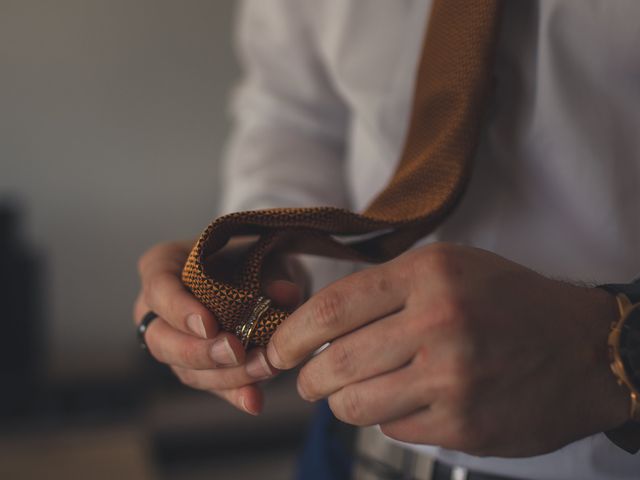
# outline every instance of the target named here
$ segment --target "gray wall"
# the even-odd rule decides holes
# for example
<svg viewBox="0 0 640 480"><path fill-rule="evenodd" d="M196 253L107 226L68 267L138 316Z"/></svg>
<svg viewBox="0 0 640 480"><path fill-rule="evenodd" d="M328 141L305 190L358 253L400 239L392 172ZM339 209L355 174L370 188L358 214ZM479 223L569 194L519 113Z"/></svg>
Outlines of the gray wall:
<svg viewBox="0 0 640 480"><path fill-rule="evenodd" d="M230 46L233 0L0 0L0 197L9 195L23 200L27 213L25 233L47 260L47 303L49 373L55 377L122 374L133 367L136 356L130 310L137 288L135 262L141 251L159 240L194 237L215 214L217 193L217 162L227 130L226 104L229 88L237 73Z"/></svg>

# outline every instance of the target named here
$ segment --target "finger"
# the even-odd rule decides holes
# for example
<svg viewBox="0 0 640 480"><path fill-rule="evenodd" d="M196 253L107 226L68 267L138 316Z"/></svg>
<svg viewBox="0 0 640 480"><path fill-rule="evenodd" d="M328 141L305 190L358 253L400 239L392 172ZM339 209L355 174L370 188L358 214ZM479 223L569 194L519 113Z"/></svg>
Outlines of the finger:
<svg viewBox="0 0 640 480"><path fill-rule="evenodd" d="M260 371L260 376L256 377L249 373L244 365L233 367L202 370L197 370L174 366L173 369L176 374L185 385L195 389L209 391L234 389L256 383L257 381L266 379L272 377L278 373L274 368L267 371ZM256 356L254 353L250 353L247 357ZM252 358L249 358L247 364L251 364Z"/></svg>
<svg viewBox="0 0 640 480"><path fill-rule="evenodd" d="M141 275L150 268L154 268L159 265L163 265L163 268L167 269L176 273L180 272L188 256L191 246L188 242L171 242L157 245L151 248L141 256L138 262L138 270Z"/></svg>
<svg viewBox="0 0 640 480"><path fill-rule="evenodd" d="M302 303L302 288L292 282L284 280L276 280L269 283L265 286L265 294L278 306L292 310L296 308Z"/></svg>
<svg viewBox="0 0 640 480"><path fill-rule="evenodd" d="M270 365L267 359L266 353L264 347L256 347L249 351L246 356L246 363L245 365L246 373L254 382L267 379L272 377L279 373L279 370Z"/></svg>
<svg viewBox="0 0 640 480"><path fill-rule="evenodd" d="M262 273L262 279L265 284L277 280L286 280L292 282L296 281L291 272L290 263L293 257L280 254L270 254L264 259Z"/></svg>
<svg viewBox="0 0 640 480"><path fill-rule="evenodd" d="M371 378L361 382L349 385L337 391L328 398L329 406L337 418L347 423L359 426L373 425L392 421L410 414L429 405L433 401L435 394L429 387L427 382L418 380L420 373L414 365L410 364L395 371Z"/></svg>
<svg viewBox="0 0 640 480"><path fill-rule="evenodd" d="M262 391L258 386L249 384L235 388L223 389L210 389L209 392L221 398L240 410L253 415L257 415L262 411L264 402ZM182 379L185 371L175 367L171 367L178 378L184 383L189 384Z"/></svg>
<svg viewBox="0 0 640 480"><path fill-rule="evenodd" d="M447 449L460 451L477 456L486 456L488 451L495 452L496 446L491 447L488 442L495 441L489 437L485 438L469 425L468 421L457 415L444 403L436 402L428 407L419 409L412 413L386 422L380 422L380 428L384 434L399 441L432 445L437 445ZM505 451L503 456L514 456L510 451L511 444Z"/></svg>
<svg viewBox="0 0 640 480"><path fill-rule="evenodd" d="M203 338L210 338L216 335L218 331L218 325L211 312L186 290L179 277L179 273L172 270L166 265L159 265L153 268L146 269L142 274L143 293L145 303L160 316L175 328L186 333Z"/></svg>
<svg viewBox="0 0 640 480"><path fill-rule="evenodd" d="M143 255L138 263L138 268L143 287L143 299L148 309L152 309L170 323L180 330L195 334L203 338L212 337L217 333L218 327L212 314L185 289L180 279L181 272L189 252L190 247L185 243L176 242L157 245L150 249Z"/></svg>
<svg viewBox="0 0 640 480"><path fill-rule="evenodd" d="M351 275L330 285L315 295L289 316L278 328L268 344L267 352L270 363L280 369L292 368L322 345L371 321L388 315L403 308L406 292L403 279L392 277L393 272L384 264Z"/></svg>
<svg viewBox="0 0 640 480"><path fill-rule="evenodd" d="M264 405L264 400L262 390L255 385L248 385L237 389L212 391L210 392L222 398L239 409L254 416L259 414L262 412Z"/></svg>
<svg viewBox="0 0 640 480"><path fill-rule="evenodd" d="M304 293L309 285L309 277L304 268L298 259L291 255L274 254L267 257L263 266L262 282L264 291L267 295L276 305L293 310L301 304L304 297Z"/></svg>
<svg viewBox="0 0 640 480"><path fill-rule="evenodd" d="M139 293L134 302L133 311L133 321L136 326L140 324L145 314L149 312L150 308L145 304L142 293Z"/></svg>
<svg viewBox="0 0 640 480"><path fill-rule="evenodd" d="M436 402L428 407L420 409L408 415L380 424L380 428L384 434L392 438L403 442L436 445L446 449L458 451L477 456L498 455L504 457L510 457L521 456L514 447L514 442L505 442L502 436L494 434L491 428L485 428L476 424L476 416L471 421L452 409L445 402ZM491 425L495 424L495 419L487 417L486 422Z"/></svg>
<svg viewBox="0 0 640 480"><path fill-rule="evenodd" d="M386 435L397 440L414 443L421 443L433 445L446 446L453 433L454 425L449 416L445 419L442 411L435 406L429 406L417 410L409 414L393 419L387 421L379 422L382 432Z"/></svg>
<svg viewBox="0 0 640 480"><path fill-rule="evenodd" d="M410 361L418 347L418 342L415 336L408 335L403 327L403 321L406 315L404 311L397 314L386 317L348 334L334 341L325 349L309 361L301 370L298 376L298 391L303 399L312 401L329 396L345 386L397 369Z"/></svg>
<svg viewBox="0 0 640 480"><path fill-rule="evenodd" d="M204 340L177 330L170 325L164 318L158 317L150 323L145 333L145 342L151 355L160 362L191 369L207 369L224 366L236 366L244 362L245 352L240 341L233 335L225 332L221 333L212 340Z"/></svg>

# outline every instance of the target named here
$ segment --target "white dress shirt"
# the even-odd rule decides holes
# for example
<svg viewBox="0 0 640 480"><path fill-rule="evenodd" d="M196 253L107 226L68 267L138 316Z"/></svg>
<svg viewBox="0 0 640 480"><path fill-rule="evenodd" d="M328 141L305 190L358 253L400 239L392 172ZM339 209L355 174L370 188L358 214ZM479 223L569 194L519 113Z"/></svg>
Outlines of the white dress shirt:
<svg viewBox="0 0 640 480"><path fill-rule="evenodd" d="M506 2L495 70L498 84L467 192L455 213L426 241L441 240L482 247L553 277L592 282L629 282L640 270L640 4L636 0L514 0ZM417 62L431 1L422 0L246 0L239 14L238 47L246 75L233 98L235 127L225 159L223 211L231 211L281 206L335 205L361 211L390 178L398 159L407 127ZM519 459L479 458L430 446L411 446L428 451L444 461L492 473L534 479L640 479L640 456L626 453L598 434L546 455Z"/></svg>

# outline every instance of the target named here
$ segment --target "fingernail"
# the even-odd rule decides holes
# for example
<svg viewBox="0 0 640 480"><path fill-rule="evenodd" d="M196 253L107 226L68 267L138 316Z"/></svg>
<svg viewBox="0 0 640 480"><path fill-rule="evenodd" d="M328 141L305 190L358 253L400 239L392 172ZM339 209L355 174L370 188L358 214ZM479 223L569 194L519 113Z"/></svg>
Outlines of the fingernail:
<svg viewBox="0 0 640 480"><path fill-rule="evenodd" d="M187 326L190 331L202 338L207 338L207 335L203 320L201 315L197 314L191 314L187 317L186 322Z"/></svg>
<svg viewBox="0 0 640 480"><path fill-rule="evenodd" d="M304 390L301 385L300 378L299 376L298 379L296 386L299 396L304 400L308 401L312 401L315 400L311 398Z"/></svg>
<svg viewBox="0 0 640 480"><path fill-rule="evenodd" d="M282 363L280 358L272 342L270 342L267 346L267 357L268 357L271 364L272 365L277 368L282 368Z"/></svg>
<svg viewBox="0 0 640 480"><path fill-rule="evenodd" d="M270 377L273 375L272 371L267 361L263 352L259 352L247 362L246 367L247 374L251 377L255 379L262 379Z"/></svg>
<svg viewBox="0 0 640 480"><path fill-rule="evenodd" d="M254 411L248 408L247 404L246 403L245 396L241 397L240 402L242 407L245 411L246 412L252 415L257 416L259 412Z"/></svg>
<svg viewBox="0 0 640 480"><path fill-rule="evenodd" d="M229 343L228 339L225 337L213 343L210 349L210 356L213 361L218 365L223 366L229 366L238 365L238 360L234 352Z"/></svg>

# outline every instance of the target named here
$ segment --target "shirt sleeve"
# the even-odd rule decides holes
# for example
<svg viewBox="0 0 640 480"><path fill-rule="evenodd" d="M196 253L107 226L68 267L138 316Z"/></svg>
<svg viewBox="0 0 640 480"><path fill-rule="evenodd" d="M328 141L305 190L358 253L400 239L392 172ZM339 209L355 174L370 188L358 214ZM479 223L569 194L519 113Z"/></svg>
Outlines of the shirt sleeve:
<svg viewBox="0 0 640 480"><path fill-rule="evenodd" d="M222 178L222 213L262 208L327 205L346 207L348 202L345 185L344 155L347 124L347 109L332 85L320 55L309 18L303 13L303 3L298 0L246 0L241 4L238 20L236 43L244 75L241 83L234 93L231 108L234 126L223 161Z"/></svg>
<svg viewBox="0 0 640 480"><path fill-rule="evenodd" d="M313 30L313 18L303 12L304 2L297 0L243 0L239 10L236 45L243 73L242 81L234 93L231 108L234 125L223 161L222 176L222 213L275 207L326 206L349 207L349 197L346 186L345 149L348 126L348 109L332 85ZM352 272L355 266L351 262L301 255L300 259L311 275L313 291Z"/></svg>

